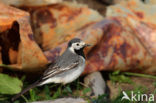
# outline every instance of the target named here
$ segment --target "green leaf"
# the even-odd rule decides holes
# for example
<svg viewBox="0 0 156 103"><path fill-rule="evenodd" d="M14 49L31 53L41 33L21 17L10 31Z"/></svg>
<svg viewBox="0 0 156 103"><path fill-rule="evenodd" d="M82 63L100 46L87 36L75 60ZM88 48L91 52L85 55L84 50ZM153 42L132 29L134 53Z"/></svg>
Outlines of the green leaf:
<svg viewBox="0 0 156 103"><path fill-rule="evenodd" d="M133 82L130 78L126 76L121 74L122 75L111 75L109 76L111 81L113 82L126 83L133 83Z"/></svg>
<svg viewBox="0 0 156 103"><path fill-rule="evenodd" d="M91 92L91 88L84 88L83 93L84 94L89 93L87 92Z"/></svg>
<svg viewBox="0 0 156 103"><path fill-rule="evenodd" d="M8 75L0 73L0 94L16 94L20 92L21 90L22 85L22 81L17 78L8 76Z"/></svg>
<svg viewBox="0 0 156 103"><path fill-rule="evenodd" d="M52 97L52 99L55 99L59 97L60 95L61 97L61 87L59 87Z"/></svg>
<svg viewBox="0 0 156 103"><path fill-rule="evenodd" d="M114 75L119 75L120 74L120 70L116 70L118 71L115 71L111 74Z"/></svg>
<svg viewBox="0 0 156 103"><path fill-rule="evenodd" d="M72 90L68 84L64 89L63 91L65 94L72 93Z"/></svg>

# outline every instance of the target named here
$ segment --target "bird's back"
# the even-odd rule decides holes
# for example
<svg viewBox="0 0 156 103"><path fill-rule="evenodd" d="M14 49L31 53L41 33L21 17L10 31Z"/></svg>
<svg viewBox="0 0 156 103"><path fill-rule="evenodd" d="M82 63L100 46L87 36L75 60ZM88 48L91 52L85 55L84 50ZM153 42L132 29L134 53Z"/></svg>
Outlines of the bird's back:
<svg viewBox="0 0 156 103"><path fill-rule="evenodd" d="M58 66L61 67L66 67L70 64L76 62L78 62L80 58L79 55L76 54L71 52L71 51L67 49L61 56L57 58L55 63L57 64L53 64Z"/></svg>

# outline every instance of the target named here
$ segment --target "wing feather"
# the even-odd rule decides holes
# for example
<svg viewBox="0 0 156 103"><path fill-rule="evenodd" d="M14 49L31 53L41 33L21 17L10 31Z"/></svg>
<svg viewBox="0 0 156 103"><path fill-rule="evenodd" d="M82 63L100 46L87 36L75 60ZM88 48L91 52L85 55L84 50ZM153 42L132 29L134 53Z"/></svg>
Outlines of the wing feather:
<svg viewBox="0 0 156 103"><path fill-rule="evenodd" d="M77 62L79 61L75 62L70 65L66 67L53 66L52 68L51 66L46 70L48 71L44 71L46 72L43 74L42 80L44 80L54 76L65 71L71 70L72 69L76 67L77 65L78 67L79 62Z"/></svg>

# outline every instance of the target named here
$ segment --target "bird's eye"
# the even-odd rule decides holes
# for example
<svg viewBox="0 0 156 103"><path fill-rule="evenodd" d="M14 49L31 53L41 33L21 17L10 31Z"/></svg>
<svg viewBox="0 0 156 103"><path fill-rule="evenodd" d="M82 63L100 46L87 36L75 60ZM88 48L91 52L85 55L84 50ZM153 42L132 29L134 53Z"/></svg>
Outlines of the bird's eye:
<svg viewBox="0 0 156 103"><path fill-rule="evenodd" d="M79 44L77 44L75 45L79 46Z"/></svg>

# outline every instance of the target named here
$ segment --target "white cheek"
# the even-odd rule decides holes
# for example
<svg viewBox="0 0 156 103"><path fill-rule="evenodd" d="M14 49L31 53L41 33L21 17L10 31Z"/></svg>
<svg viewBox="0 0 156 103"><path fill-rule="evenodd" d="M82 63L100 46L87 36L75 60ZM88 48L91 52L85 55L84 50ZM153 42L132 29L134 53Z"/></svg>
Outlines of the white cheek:
<svg viewBox="0 0 156 103"><path fill-rule="evenodd" d="M75 44L74 44L71 46L75 49L80 49L78 48L80 47Z"/></svg>
<svg viewBox="0 0 156 103"><path fill-rule="evenodd" d="M82 41L78 47L76 43L74 44L72 44L71 48L70 46L70 50L74 52L74 48L76 50L80 50L83 46L85 43L83 42L82 44Z"/></svg>

